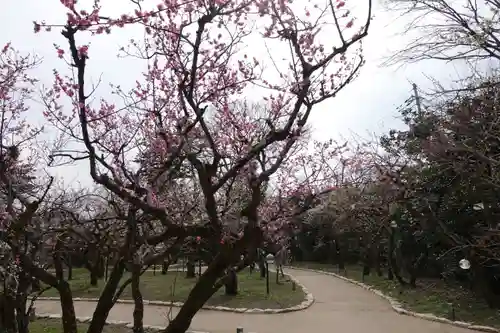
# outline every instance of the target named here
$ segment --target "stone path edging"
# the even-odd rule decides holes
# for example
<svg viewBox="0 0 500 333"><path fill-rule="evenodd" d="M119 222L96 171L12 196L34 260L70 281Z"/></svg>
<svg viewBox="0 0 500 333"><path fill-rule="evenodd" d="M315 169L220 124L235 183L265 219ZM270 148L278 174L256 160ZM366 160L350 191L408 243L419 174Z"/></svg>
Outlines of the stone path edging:
<svg viewBox="0 0 500 333"><path fill-rule="evenodd" d="M310 307L314 302L314 297L303 284L294 277L288 274L285 274L291 281L295 283L298 288L302 289L305 295L304 300L299 304L291 307L279 309L246 308L234 308L222 306L216 306L204 305L202 309L237 313L260 314L275 314L292 312L304 310ZM171 306L178 307L182 307L184 303L182 302L165 301L143 300L144 305ZM76 297L72 299L75 301L98 302L99 298L82 298ZM55 301L59 300L59 297L38 297L36 301L42 301L46 300ZM118 299L115 303L133 304L134 300Z"/></svg>
<svg viewBox="0 0 500 333"><path fill-rule="evenodd" d="M107 320L105 325L122 326L132 329L134 324L128 322L122 321L111 321ZM60 319L63 317L59 314L37 314L36 317L42 319ZM143 327L144 329L161 332L166 328L161 326L145 325L144 323ZM92 319L91 317L76 317L77 321L81 323L90 323ZM185 333L208 333L210 332L196 331L188 331Z"/></svg>
<svg viewBox="0 0 500 333"><path fill-rule="evenodd" d="M361 287L372 292L378 296L388 301L394 311L400 314L437 322L444 323L459 327L483 332L500 333L500 330L493 327L477 325L470 323L459 321L453 321L443 317L439 317L432 314L415 312L404 309L401 303L395 299L385 294L381 291L371 286L335 273L320 270L290 266L284 266L287 268L305 271L309 271L322 274L329 275L353 284Z"/></svg>

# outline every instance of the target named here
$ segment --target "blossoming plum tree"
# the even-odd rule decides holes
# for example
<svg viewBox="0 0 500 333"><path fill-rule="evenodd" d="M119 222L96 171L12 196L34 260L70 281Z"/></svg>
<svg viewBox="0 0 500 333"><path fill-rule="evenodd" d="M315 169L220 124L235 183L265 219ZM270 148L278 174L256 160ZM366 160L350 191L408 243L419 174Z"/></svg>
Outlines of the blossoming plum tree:
<svg viewBox="0 0 500 333"><path fill-rule="evenodd" d="M344 1L329 0L324 3L257 0L204 0L188 1L166 0L146 10L147 3L136 1L136 11L116 17L106 17L98 0L91 9L79 8L75 0L61 0L68 11L63 33L69 48L57 47L57 56L69 62L73 75L64 75L56 71L54 86L45 94L46 118L64 133L85 147L85 153L54 153L53 157L88 161L92 179L138 210L161 222L156 241L204 237L213 251L212 260L176 317L169 325L165 332L186 332L195 314L227 278L228 269L249 264L240 260L241 255L261 244L263 237L263 202L273 205L267 190L274 177L287 162L287 158L306 146L303 142L307 121L314 107L333 96L356 76L363 62L360 41L367 35L371 16L371 0L367 1L367 19L355 28L356 23ZM148 66L142 78L137 78L135 88L128 92L115 85L115 92L125 103L120 108L103 97L97 105L91 102L91 90L86 84L86 69L92 62L92 52L99 52L77 42L81 34L117 33L130 25L143 26L146 36L141 43L134 40L127 52L145 60ZM242 100L251 95L261 95L261 108L258 113ZM266 44L268 57L243 47L256 44ZM337 41L319 40L324 32L331 38L331 29L337 32ZM282 171L280 186L292 187ZM91 323L89 332L98 332L103 326ZM35 22L35 31L51 25ZM348 50L358 46L351 59ZM68 100L73 107L64 108Z"/></svg>
<svg viewBox="0 0 500 333"><path fill-rule="evenodd" d="M36 81L30 74L30 70L39 65L39 58L23 55L15 50L12 45L8 43L0 49L0 278L3 282L0 294L0 309L1 313L0 330L7 332L27 332L28 318L25 310L30 308L27 303L32 283L32 271L34 258L38 251L38 243L35 236L36 223L35 218L44 205L44 201L53 181L53 177L35 177L37 156L33 150L28 154L21 154L33 143L33 139L41 132L40 128L33 127L27 122L28 100L33 92Z"/></svg>

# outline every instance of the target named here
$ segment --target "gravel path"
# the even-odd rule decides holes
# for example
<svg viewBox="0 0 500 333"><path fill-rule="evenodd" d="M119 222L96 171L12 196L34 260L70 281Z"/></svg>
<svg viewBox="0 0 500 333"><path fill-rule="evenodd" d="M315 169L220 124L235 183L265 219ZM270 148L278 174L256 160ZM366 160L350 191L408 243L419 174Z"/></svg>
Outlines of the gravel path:
<svg viewBox="0 0 500 333"><path fill-rule="evenodd" d="M334 332L367 333L464 333L473 331L440 323L427 321L409 316L399 315L393 311L388 302L368 291L349 283L328 275L300 270L287 269L286 272L294 276L305 285L315 298L315 303L304 311L279 314L254 314L234 313L206 310L201 310L194 318L190 329L194 331L202 331L214 333L234 333L238 326L244 327L245 332L268 333L330 333ZM164 326L168 323L168 307L155 306L145 305L144 323L149 325ZM110 313L109 320L130 322L132 317L133 304L116 304ZM57 314L61 312L60 303L56 301L37 301L36 306L38 314ZM95 303L81 301L75 303L76 312L78 317L91 317L95 307ZM177 308L172 308L172 315L176 314Z"/></svg>

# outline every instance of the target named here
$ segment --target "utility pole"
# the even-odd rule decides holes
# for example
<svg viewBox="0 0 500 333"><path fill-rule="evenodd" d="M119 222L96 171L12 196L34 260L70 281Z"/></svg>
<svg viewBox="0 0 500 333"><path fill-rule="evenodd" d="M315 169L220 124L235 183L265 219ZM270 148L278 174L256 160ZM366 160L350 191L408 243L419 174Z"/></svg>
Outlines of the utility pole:
<svg viewBox="0 0 500 333"><path fill-rule="evenodd" d="M418 114L421 118L422 114L422 110L421 107L420 98L418 94L417 86L414 82L412 85L414 94L414 96L417 108Z"/></svg>

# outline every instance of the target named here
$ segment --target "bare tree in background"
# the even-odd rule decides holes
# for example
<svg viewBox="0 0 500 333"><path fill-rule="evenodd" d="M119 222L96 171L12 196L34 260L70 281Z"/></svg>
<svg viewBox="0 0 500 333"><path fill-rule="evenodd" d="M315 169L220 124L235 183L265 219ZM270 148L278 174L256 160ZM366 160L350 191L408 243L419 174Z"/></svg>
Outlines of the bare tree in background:
<svg viewBox="0 0 500 333"><path fill-rule="evenodd" d="M410 19L403 32L406 35L416 34L405 47L394 54L386 60L385 64L390 65L398 63L411 63L431 59L449 62L459 60L464 61L475 66L478 61L495 59L495 62L500 60L500 0L386 0L385 4L388 9L402 13L402 17Z"/></svg>

